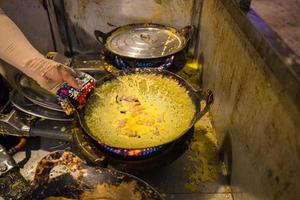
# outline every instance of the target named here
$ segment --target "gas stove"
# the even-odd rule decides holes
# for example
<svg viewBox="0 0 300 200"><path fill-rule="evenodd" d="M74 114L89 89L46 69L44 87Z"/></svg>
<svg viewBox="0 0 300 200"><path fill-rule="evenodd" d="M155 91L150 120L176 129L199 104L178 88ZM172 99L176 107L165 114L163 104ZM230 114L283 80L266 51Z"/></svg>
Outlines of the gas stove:
<svg viewBox="0 0 300 200"><path fill-rule="evenodd" d="M48 93L44 91L39 90L35 82L23 75L17 75L15 79L16 83L16 90L12 91L10 95L10 100L1 112L0 119L0 133L7 135L22 137L35 137L37 136L67 141L76 146L76 151L82 155L89 163L101 166L109 166L125 171L134 172L145 171L168 164L180 157L188 148L193 132L193 129L176 141L169 144L151 148L130 150L113 148L106 145L97 143L84 133L77 121L75 117L66 116L56 102L56 98ZM78 56L71 59L65 57L59 54L53 53L48 53L47 57L69 66L76 70L83 71L90 74L98 79L104 76L110 72L116 69L106 61L104 57L91 55L89 56Z"/></svg>
<svg viewBox="0 0 300 200"><path fill-rule="evenodd" d="M211 132L212 128L208 115L200 120L201 128L199 130L199 125L192 129L180 139L148 155L142 155L138 157L121 155L115 153L115 149L109 149L96 143L84 133L78 124L77 120L73 118L63 118L57 120L61 113L58 109L59 115L52 115L56 120L50 119L48 112L40 113L48 118L35 116L24 112L14 106L12 102L8 102L4 109L0 110L0 133L7 135L14 135L23 140L27 138L27 145L25 149L15 154L14 157L21 169L22 175L28 180L32 180L37 163L44 156L55 150L70 150L84 159L91 165L117 169L134 174L151 184L160 192L166 195L166 199L210 199L218 197L218 199L231 199L228 193L227 180L220 175L214 182L202 182L197 179L203 173L207 177L207 169L212 169L218 166L214 166L214 157L208 155L206 149L212 149L216 148L215 144L211 142L211 138L216 138L215 134ZM104 58L100 56L80 56L68 59L57 54L47 55L74 68L90 73L96 78L100 78L109 72L115 69L106 62ZM190 72L194 67L189 68L187 64L187 69L178 73L188 80L193 76L197 76L196 71ZM28 108L38 106L19 93L22 98L16 98L19 100L29 100ZM188 187L190 183L195 184L196 193L191 191ZM58 140L45 138L45 136L52 138L57 138ZM195 158L203 158L204 162ZM206 158L210 158L209 162L206 162ZM4 138L6 143L8 138ZM44 137L35 137L40 135Z"/></svg>

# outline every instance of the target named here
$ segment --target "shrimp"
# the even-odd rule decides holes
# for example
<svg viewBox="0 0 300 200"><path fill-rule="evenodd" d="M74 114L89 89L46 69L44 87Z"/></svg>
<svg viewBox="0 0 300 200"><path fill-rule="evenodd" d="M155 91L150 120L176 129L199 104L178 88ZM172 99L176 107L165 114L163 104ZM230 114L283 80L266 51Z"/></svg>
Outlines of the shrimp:
<svg viewBox="0 0 300 200"><path fill-rule="evenodd" d="M121 128L125 127L125 126L127 122L127 120L125 119L121 119L123 120L119 120L117 128Z"/></svg>

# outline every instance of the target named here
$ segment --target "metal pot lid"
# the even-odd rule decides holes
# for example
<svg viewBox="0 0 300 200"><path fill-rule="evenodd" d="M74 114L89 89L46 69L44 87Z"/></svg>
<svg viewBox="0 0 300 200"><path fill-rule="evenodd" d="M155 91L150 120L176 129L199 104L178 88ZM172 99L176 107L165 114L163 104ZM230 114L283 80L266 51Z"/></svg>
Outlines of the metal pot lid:
<svg viewBox="0 0 300 200"><path fill-rule="evenodd" d="M171 55L178 52L183 49L186 45L187 41L185 37L180 34L176 29L168 27L157 25L146 25L131 25L123 27L117 30L110 35L107 39L105 44L107 49L118 55L133 58L145 59L152 58L158 58Z"/></svg>
<svg viewBox="0 0 300 200"><path fill-rule="evenodd" d="M57 111L64 112L63 110L58 103L57 100L56 96L42 88L32 79L27 76L23 74L18 74L16 77L16 86L18 91L25 97L34 103L45 108L46 108Z"/></svg>
<svg viewBox="0 0 300 200"><path fill-rule="evenodd" d="M19 110L28 114L45 119L47 119L59 121L73 121L73 116L68 116L61 112L45 108L35 104L30 101L20 94L19 92L13 91L10 95L10 100L13 105Z"/></svg>

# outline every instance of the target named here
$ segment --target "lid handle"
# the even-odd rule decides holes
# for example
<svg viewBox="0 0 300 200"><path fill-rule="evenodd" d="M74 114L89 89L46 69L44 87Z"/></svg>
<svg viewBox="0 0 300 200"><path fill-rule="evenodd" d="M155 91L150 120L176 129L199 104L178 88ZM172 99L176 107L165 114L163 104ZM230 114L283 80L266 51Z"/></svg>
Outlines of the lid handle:
<svg viewBox="0 0 300 200"><path fill-rule="evenodd" d="M187 39L188 42L192 37L194 33L195 28L194 27L193 25L189 25L187 26L186 26L180 29L179 32L179 33Z"/></svg>
<svg viewBox="0 0 300 200"><path fill-rule="evenodd" d="M107 34L101 31L97 30L95 30L94 33L95 37L100 44L103 44L105 41L107 37Z"/></svg>

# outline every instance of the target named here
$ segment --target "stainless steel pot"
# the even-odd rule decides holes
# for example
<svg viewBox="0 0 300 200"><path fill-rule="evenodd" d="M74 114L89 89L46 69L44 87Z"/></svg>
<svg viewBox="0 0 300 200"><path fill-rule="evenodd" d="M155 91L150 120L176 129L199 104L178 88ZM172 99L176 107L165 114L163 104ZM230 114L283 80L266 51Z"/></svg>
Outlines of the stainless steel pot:
<svg viewBox="0 0 300 200"><path fill-rule="evenodd" d="M103 45L105 56L115 65L120 69L129 68L152 68L161 67L165 69L170 69L183 66L186 61L185 51L188 44L193 33L193 27L189 26L185 27L180 30L175 29L175 28L158 24L146 23L148 24L131 24L116 28L108 33L104 33L98 30L94 31L96 39Z"/></svg>

